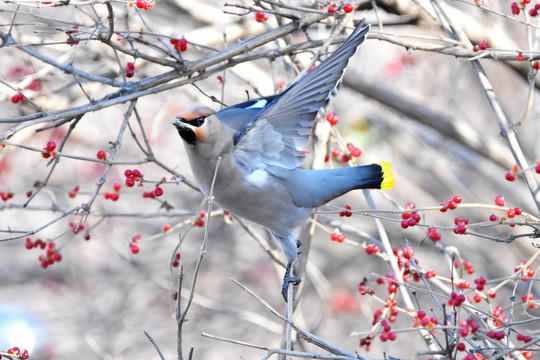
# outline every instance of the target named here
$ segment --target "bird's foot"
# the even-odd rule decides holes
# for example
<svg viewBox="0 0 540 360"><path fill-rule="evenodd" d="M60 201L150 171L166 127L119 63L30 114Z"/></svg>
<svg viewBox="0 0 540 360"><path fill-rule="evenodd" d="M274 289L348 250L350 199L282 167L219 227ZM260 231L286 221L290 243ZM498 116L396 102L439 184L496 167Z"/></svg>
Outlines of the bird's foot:
<svg viewBox="0 0 540 360"><path fill-rule="evenodd" d="M283 280L282 289L282 295L286 303L287 301L287 296L289 285L290 282L294 285L298 285L303 280L299 277L292 276L290 275L292 264L293 263L288 263Z"/></svg>

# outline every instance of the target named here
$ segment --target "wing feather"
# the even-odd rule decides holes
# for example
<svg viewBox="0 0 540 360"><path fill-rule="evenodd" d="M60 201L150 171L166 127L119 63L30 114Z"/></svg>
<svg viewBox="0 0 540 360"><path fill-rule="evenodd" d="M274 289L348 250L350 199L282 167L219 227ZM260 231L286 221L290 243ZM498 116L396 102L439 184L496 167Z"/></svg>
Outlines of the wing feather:
<svg viewBox="0 0 540 360"><path fill-rule="evenodd" d="M363 19L349 37L335 52L282 93L274 97L268 98L270 102L253 116L248 122L245 116L242 121L246 121L236 135L234 155L239 164L250 172L260 168L265 168L272 172L272 167L288 169L296 168L303 160L304 154L301 150L309 140L317 112L329 98L335 90L342 78L350 59L356 52L358 47L365 39L371 26L363 27ZM254 107L258 100L253 100L249 104ZM256 112L253 107L249 115Z"/></svg>

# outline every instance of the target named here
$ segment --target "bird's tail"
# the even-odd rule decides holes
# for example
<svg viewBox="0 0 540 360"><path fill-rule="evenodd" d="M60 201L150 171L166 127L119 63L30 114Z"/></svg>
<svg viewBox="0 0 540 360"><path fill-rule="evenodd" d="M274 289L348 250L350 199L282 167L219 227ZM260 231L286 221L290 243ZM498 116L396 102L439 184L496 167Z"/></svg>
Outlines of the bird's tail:
<svg viewBox="0 0 540 360"><path fill-rule="evenodd" d="M374 164L362 166L350 167L335 169L315 170L295 169L287 179L287 187L297 206L306 207L316 207L324 204L331 200L352 190L357 189L391 189L394 185L395 179L390 169L391 165L387 162L380 162Z"/></svg>
<svg viewBox="0 0 540 360"><path fill-rule="evenodd" d="M390 171L391 167L390 163L386 162L379 162L374 165L378 165L381 167L382 175L382 180L379 188L384 190L391 189L392 189L395 183L395 179L393 174L391 170Z"/></svg>

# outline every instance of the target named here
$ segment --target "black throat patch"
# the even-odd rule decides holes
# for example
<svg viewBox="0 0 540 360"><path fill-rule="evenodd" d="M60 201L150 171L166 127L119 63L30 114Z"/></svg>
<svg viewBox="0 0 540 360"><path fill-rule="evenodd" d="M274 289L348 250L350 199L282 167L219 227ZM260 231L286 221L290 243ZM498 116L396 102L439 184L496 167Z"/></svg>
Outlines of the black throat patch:
<svg viewBox="0 0 540 360"><path fill-rule="evenodd" d="M197 137L195 133L192 129L184 127L177 127L177 131L184 141L185 141L190 145L194 145L197 141Z"/></svg>

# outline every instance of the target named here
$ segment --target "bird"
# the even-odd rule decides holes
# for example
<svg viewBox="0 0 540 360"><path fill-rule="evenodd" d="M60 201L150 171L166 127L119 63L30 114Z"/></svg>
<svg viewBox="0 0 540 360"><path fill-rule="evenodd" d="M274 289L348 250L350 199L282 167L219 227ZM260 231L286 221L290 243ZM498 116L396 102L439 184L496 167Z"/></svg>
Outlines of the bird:
<svg viewBox="0 0 540 360"><path fill-rule="evenodd" d="M281 292L286 302L289 284L298 285L302 278L291 275L291 269L296 258L300 244L298 237L299 231L309 218L314 209L354 189L391 189L396 182L388 162L382 162L360 166L316 170L299 168L305 156L304 148L308 143L318 112L334 93L343 76L350 59L356 52L359 46L366 38L370 25L364 26L363 19L343 44L317 66L277 95L250 100L215 111L205 105L195 105L181 111L172 122L183 141L193 175L202 193L213 198L220 207L235 215L253 222L267 229L280 244L287 261Z"/></svg>

